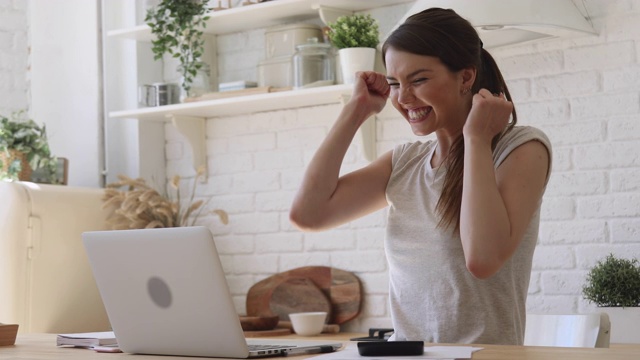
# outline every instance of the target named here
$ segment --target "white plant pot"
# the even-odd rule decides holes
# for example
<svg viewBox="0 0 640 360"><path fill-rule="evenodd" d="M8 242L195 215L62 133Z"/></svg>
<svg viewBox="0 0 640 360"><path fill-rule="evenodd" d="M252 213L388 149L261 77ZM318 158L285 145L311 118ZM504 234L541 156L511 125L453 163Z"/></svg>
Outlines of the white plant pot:
<svg viewBox="0 0 640 360"><path fill-rule="evenodd" d="M640 307L629 307L625 308L619 307L599 307L599 309L608 314L611 325L610 343L627 343L640 344Z"/></svg>
<svg viewBox="0 0 640 360"><path fill-rule="evenodd" d="M355 79L355 73L359 71L373 71L375 64L376 48L345 48L343 49L339 49L339 55L343 81L346 84L353 84Z"/></svg>

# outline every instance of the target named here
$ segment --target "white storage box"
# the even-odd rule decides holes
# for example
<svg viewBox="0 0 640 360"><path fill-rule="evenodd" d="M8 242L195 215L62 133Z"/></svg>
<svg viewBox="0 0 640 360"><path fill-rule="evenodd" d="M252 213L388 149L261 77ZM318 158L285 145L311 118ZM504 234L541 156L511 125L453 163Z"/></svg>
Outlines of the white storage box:
<svg viewBox="0 0 640 360"><path fill-rule="evenodd" d="M262 60L258 65L258 86L270 86L278 88L293 87L293 77L292 56L282 56L277 58Z"/></svg>
<svg viewBox="0 0 640 360"><path fill-rule="evenodd" d="M315 37L321 40L323 39L322 30L319 25L305 24L298 23L272 27L265 31L265 59L271 59L286 56L291 56L295 53L297 45L306 43L308 38Z"/></svg>

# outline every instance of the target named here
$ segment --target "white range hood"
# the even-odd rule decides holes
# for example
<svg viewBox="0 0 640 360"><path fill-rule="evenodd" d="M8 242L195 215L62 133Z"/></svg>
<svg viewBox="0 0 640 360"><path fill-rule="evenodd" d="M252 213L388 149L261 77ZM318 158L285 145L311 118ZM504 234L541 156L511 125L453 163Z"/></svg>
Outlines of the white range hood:
<svg viewBox="0 0 640 360"><path fill-rule="evenodd" d="M396 27L403 23L407 17L428 8L436 7L453 9L460 15L471 22L478 32L483 42L485 48L492 48L544 39L590 35L596 34L592 26L582 14L572 0L418 0L403 17Z"/></svg>

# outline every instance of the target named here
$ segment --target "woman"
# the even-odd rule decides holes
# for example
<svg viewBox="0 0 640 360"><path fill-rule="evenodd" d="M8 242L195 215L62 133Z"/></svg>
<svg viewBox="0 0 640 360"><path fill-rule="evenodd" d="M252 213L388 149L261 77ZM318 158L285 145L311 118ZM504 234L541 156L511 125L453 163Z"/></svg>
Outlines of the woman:
<svg viewBox="0 0 640 360"><path fill-rule="evenodd" d="M538 232L540 205L551 167L551 147L546 136L534 127L515 127L517 118L508 89L494 60L484 48L473 27L453 11L433 8L409 17L383 44L383 56L388 75L369 72L358 73L352 96L310 163L290 213L291 221L302 230L319 230L331 228L389 206L385 249L389 266L391 315L395 332L393 340L424 340L428 342L522 344L525 324L525 306L533 253ZM365 167L340 177L339 171L344 155L358 128L368 117L382 111L388 97L417 136L435 133L437 140L402 144Z"/></svg>

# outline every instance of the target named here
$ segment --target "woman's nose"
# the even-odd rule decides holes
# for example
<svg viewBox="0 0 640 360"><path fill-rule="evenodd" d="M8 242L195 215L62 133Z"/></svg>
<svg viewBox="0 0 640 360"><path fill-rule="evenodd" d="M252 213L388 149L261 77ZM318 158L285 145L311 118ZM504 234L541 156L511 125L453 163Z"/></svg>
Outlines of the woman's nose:
<svg viewBox="0 0 640 360"><path fill-rule="evenodd" d="M398 102L402 104L406 104L412 102L415 98L415 97L411 89L411 87L401 86L398 89Z"/></svg>

